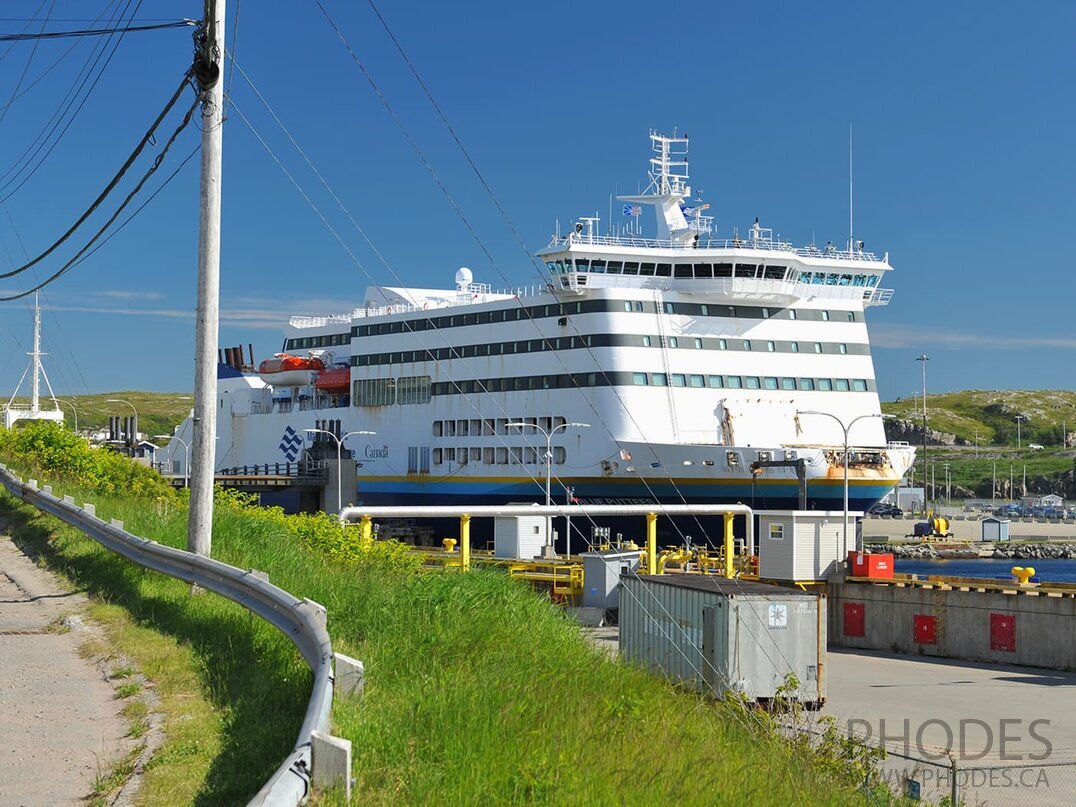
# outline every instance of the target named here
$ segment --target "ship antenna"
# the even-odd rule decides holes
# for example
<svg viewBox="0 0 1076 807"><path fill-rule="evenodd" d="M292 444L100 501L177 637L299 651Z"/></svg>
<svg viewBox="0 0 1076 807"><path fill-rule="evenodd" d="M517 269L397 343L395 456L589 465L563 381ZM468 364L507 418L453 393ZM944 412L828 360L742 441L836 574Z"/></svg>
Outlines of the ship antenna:
<svg viewBox="0 0 1076 807"><path fill-rule="evenodd" d="M849 126L848 157L849 165L848 171L849 189L849 254L854 253L855 245L853 230L853 189L852 134L852 124L850 121Z"/></svg>

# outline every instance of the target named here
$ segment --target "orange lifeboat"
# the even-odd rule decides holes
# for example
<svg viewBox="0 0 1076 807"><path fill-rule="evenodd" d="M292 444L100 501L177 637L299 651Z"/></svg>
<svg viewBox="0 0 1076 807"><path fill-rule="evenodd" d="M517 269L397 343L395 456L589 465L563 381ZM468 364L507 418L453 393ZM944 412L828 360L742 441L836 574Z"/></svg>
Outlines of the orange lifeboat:
<svg viewBox="0 0 1076 807"><path fill-rule="evenodd" d="M316 389L332 393L346 392L349 388L350 384L350 367L334 367L326 369L319 373L315 382Z"/></svg>
<svg viewBox="0 0 1076 807"><path fill-rule="evenodd" d="M294 356L286 353L281 353L260 363L258 370L260 379L268 384L281 387L293 387L310 385L316 374L326 369L324 363L320 358Z"/></svg>

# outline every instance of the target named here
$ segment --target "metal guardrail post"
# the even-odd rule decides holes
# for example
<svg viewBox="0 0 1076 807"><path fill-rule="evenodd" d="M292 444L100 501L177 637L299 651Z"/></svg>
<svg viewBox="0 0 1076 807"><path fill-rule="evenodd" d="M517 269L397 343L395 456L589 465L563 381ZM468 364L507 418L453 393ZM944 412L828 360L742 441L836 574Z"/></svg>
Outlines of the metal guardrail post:
<svg viewBox="0 0 1076 807"><path fill-rule="evenodd" d="M24 483L0 463L0 482L12 496L77 528L107 549L145 568L160 572L219 594L246 608L278 629L295 645L314 673L312 692L294 749L249 804L269 807L293 807L304 800L310 793L312 770L311 738L315 731L328 732L333 694L331 641L325 626L325 608L308 600L300 600L251 571L245 571L205 557L163 545L125 532L122 523L114 520L109 524L98 518L92 504L80 509L69 496L61 500L38 488L35 480Z"/></svg>

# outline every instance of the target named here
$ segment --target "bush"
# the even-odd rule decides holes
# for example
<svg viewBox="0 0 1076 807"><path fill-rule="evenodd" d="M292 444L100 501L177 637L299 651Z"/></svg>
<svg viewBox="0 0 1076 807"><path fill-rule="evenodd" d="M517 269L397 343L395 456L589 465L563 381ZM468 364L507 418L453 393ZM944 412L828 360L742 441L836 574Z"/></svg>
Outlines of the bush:
<svg viewBox="0 0 1076 807"><path fill-rule="evenodd" d="M74 483L98 493L109 495L123 494L160 501L177 501L180 497L158 473L107 448L93 448L83 439L59 424L48 421L30 421L20 428L8 430L0 428L0 456L21 467L25 472Z"/></svg>

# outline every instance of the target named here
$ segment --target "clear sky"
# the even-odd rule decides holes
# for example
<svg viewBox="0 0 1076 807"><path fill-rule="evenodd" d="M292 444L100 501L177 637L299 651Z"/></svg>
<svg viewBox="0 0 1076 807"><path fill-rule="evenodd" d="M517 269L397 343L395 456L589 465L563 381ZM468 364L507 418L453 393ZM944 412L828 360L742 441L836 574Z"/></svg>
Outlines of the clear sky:
<svg viewBox="0 0 1076 807"><path fill-rule="evenodd" d="M909 396L920 384L916 355L928 353L930 390L1074 387L1076 285L1069 239L1076 216L1072 39L1076 6L1063 3L654 3L505 2L395 3L380 0L382 13L492 188L530 253L545 245L555 225L595 211L607 219L610 193L634 191L645 178L649 128L690 134L693 184L711 204L720 236L746 231L756 216L792 242L845 243L848 225L848 127L854 129L855 233L872 250L891 253L893 303L868 311L881 396ZM232 108L225 126L221 345L253 344L259 358L280 349L280 325L291 315L350 311L371 283L445 287L462 264L496 288L533 281L535 266L469 168L366 2L323 1L477 234L480 245L448 201L312 0L229 0L228 44L240 9L236 59L364 230L384 262L349 222L238 73L231 78ZM104 187L174 90L192 55L190 30L128 33L62 139L21 187L20 160L65 102L98 39L0 44L0 160L0 264L5 271L52 244ZM198 231L197 156L126 229L46 291L46 365L58 394L125 389L188 390L193 386L193 319ZM49 30L80 28L129 4L119 0L8 0L0 12L0 32L38 31L51 7ZM32 328L25 301L0 303L0 392L10 393L24 366ZM0 282L0 293L20 290L56 270L87 238L80 234L33 270ZM255 138L237 111L249 119L353 253L353 260ZM143 3L136 20L201 16L200 0ZM199 141L191 125L148 187L155 188Z"/></svg>

